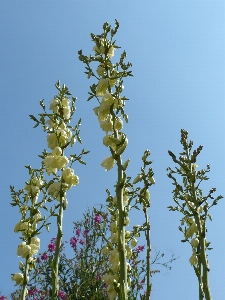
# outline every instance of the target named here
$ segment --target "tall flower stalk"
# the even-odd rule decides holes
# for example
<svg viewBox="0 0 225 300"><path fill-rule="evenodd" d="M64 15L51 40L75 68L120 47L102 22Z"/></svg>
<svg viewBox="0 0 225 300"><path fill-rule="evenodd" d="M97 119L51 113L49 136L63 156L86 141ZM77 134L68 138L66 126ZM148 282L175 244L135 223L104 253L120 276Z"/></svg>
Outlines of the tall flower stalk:
<svg viewBox="0 0 225 300"><path fill-rule="evenodd" d="M40 193L44 188L43 174L43 170L34 170L29 166L25 167L29 170L30 180L26 184L25 188L16 192L12 186L10 187L11 191L11 195L13 200L11 204L13 206L18 206L21 214L21 220L15 225L14 232L18 233L18 232L22 233L22 243L18 245L17 251L17 255L25 259L25 264L21 260L18 267L22 273L18 273L12 274L12 280L16 282L15 286L16 285L22 285L21 299L24 300L26 296L27 292L27 286L29 279L29 270L33 269L35 265L36 259L34 255L37 254L40 247L40 240L37 236L40 230L46 223L46 219L43 219L41 215L40 209L45 201L45 197L39 201L38 198Z"/></svg>
<svg viewBox="0 0 225 300"><path fill-rule="evenodd" d="M81 118L75 127L69 125L75 110L75 104L76 98L72 98L72 104L70 105L71 100L69 99L71 95L67 87L64 85L60 88L60 82L58 81L55 86L58 91L58 93L50 103L50 107L51 113L47 113L45 107L44 103L41 99L40 104L45 112L40 115L39 120L31 114L30 118L36 122L35 128L41 124L45 132L47 132L47 143L52 152L43 151L42 155L38 155L42 160L42 167L39 172L41 176L37 178L37 172L28 167L31 177L30 182L27 182L25 189L15 193L13 186L11 189L13 201L12 206L19 205L22 216L22 219L16 226L14 231L23 233L23 242L18 247L17 255L26 258L25 266L20 262L20 268L24 273L17 273L12 275L12 280L15 280L17 284L23 285L21 299L24 300L27 292L28 275L29 269L35 267L35 260L31 256L37 253L40 246L40 239L34 236L38 234L44 225L48 231L50 223L46 222L51 215L57 217L57 236L55 246L55 252L53 261L51 265L52 273L52 284L51 299L57 299L59 291L59 256L63 233L62 231L63 219L63 211L66 209L68 202L66 198L66 192L73 186L78 185L79 179L71 167L75 161L85 164L81 157L89 152L84 150L78 155L73 154L68 157L64 155L65 150L69 145L73 146L77 140L81 143L79 127L81 124ZM39 208L43 208L47 210L46 202L53 202L54 206L50 208L50 216L42 218ZM41 191L45 194L41 202L36 202ZM44 179L44 170L52 178L48 181ZM37 224L43 220L41 227L37 228ZM26 217L27 211L30 211L30 216ZM61 175L57 175L57 171L61 171ZM31 201L31 206L27 205L28 201ZM22 202L20 197L24 197ZM56 200L60 203L55 204ZM24 190L27 191L24 195Z"/></svg>
<svg viewBox="0 0 225 300"><path fill-rule="evenodd" d="M144 170L140 180L145 180L144 188L131 191L133 186L126 174L126 170L130 160L122 162L122 155L128 144L128 140L126 134L122 131L123 127L123 119L128 123L128 117L124 109L127 98L121 95L124 88L122 79L133 74L129 70L131 63L125 63L126 51L122 52L119 62L113 64L111 59L114 55L115 50L119 48L113 39L118 29L119 25L116 19L116 24L114 29L106 22L103 26L103 33L99 35L90 34L95 45L93 46L94 56L90 55L89 57L82 54L82 50L78 51L79 58L86 66L86 73L88 78L93 77L97 80L97 84L93 84L90 88L89 96L88 100L96 98L99 104L94 110L99 122L101 128L105 133L103 140L104 146L108 147L111 155L104 159L101 165L107 171L113 168L116 162L117 168L117 181L115 187L115 197L112 197L108 191L107 205L108 210L111 215L111 236L103 250L104 254L109 254L109 260L111 267L108 273L104 275L103 279L108 286L107 288L109 299L114 299L118 296L118 300L126 300L131 282L129 277L130 267L127 260L136 244L136 240L134 234L138 235L141 230L148 232L147 239L150 239L150 225L143 226L141 229L136 229L131 232L126 230L126 226L130 224L129 215L131 200L137 197L136 201L142 204L147 220L148 225L147 209L150 205L150 195L148 188L150 184L144 175ZM148 299L150 299L150 292L151 288L150 279L150 240L148 243ZM89 65L95 62L99 63L95 73ZM145 154L145 160L150 153L148 151ZM139 196L136 191L140 191ZM134 204L133 207L138 208Z"/></svg>
<svg viewBox="0 0 225 300"><path fill-rule="evenodd" d="M96 55L88 57L83 55L81 49L79 52L79 59L85 63L87 71L88 77L94 76L98 80L98 84L93 84L90 88L91 90L89 100L94 97L97 99L100 105L93 110L97 116L101 128L106 134L103 140L103 144L110 149L111 155L102 161L101 165L107 170L113 169L115 160L117 165L117 182L116 186L117 210L111 211L115 222L114 242L110 245L111 256L111 260L118 260L116 264L112 264L110 284L108 284L108 292L111 298L109 299L114 299L118 292L118 298L121 300L127 299L128 282L127 273L126 250L126 233L125 228L126 224L125 220L127 215L123 200L125 179L124 174L125 169L122 163L122 155L128 143L126 135L122 132L123 124L122 117L128 123L128 117L124 111L125 102L126 98L119 96L123 90L123 77L131 76L131 71L127 71L132 64L125 64L124 61L126 54L125 50L122 54L119 62L114 65L110 59L114 56L114 52L118 47L112 39L116 33L120 23L116 22L115 29L111 30L111 26L106 22L103 26L103 33L98 36L91 34L92 40L95 44L93 50ZM89 65L93 62L98 62L98 66L95 74ZM109 31L111 37L108 39ZM114 216L118 211L118 216Z"/></svg>
<svg viewBox="0 0 225 300"><path fill-rule="evenodd" d="M178 166L174 169L168 168L168 177L172 179L175 187L173 191L173 198L176 204L176 207L169 206L170 211L180 211L183 215L179 229L184 235L182 242L188 242L192 248L192 254L189 261L193 268L198 279L199 293L199 299L201 300L205 299L210 300L212 299L209 282L209 277L208 277L210 269L206 251L213 249L209 247L210 242L206 240L206 234L207 232L206 221L208 217L212 222L212 217L208 212L211 207L218 204L216 203L223 197L221 196L214 198L213 193L217 190L213 187L209 192L207 196L203 196L202 190L199 188L201 182L210 179L205 175L210 171L210 167L208 164L206 169L196 170L198 166L196 163L197 157L204 147L200 146L192 152L193 141L188 141L188 132L182 129L181 132L181 142L183 149L178 159L176 157L171 151L168 151L173 160ZM182 184L178 183L177 178L174 176L177 174L182 176ZM213 201L210 205L209 201Z"/></svg>

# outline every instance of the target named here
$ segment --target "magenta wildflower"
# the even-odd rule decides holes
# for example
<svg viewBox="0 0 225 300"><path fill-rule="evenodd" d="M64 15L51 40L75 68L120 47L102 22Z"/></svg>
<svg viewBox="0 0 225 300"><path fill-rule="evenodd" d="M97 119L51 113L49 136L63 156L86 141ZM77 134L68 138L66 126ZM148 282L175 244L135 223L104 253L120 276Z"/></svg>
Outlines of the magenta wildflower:
<svg viewBox="0 0 225 300"><path fill-rule="evenodd" d="M85 228L83 236L86 237L87 237L87 235L89 231L90 230L86 229Z"/></svg>
<svg viewBox="0 0 225 300"><path fill-rule="evenodd" d="M138 246L136 250L138 253L142 252L144 250L144 246Z"/></svg>
<svg viewBox="0 0 225 300"><path fill-rule="evenodd" d="M100 223L101 221L101 215L100 214L96 214L94 217L94 223L95 225Z"/></svg>
<svg viewBox="0 0 225 300"><path fill-rule="evenodd" d="M75 248L78 241L78 239L74 237L73 236L70 240L70 244L72 248Z"/></svg>
<svg viewBox="0 0 225 300"><path fill-rule="evenodd" d="M34 296L35 294L35 290L34 289L30 289L29 291L28 289L28 295L30 296Z"/></svg>
<svg viewBox="0 0 225 300"><path fill-rule="evenodd" d="M51 252L55 251L56 247L55 243L51 242L48 246L48 251Z"/></svg>
<svg viewBox="0 0 225 300"><path fill-rule="evenodd" d="M84 244L84 240L80 239L79 243L82 245Z"/></svg>
<svg viewBox="0 0 225 300"><path fill-rule="evenodd" d="M67 299L66 293L62 291L59 291L58 295L60 299L65 300Z"/></svg>
<svg viewBox="0 0 225 300"><path fill-rule="evenodd" d="M42 260L48 260L48 254L46 253L44 253L41 257Z"/></svg>
<svg viewBox="0 0 225 300"><path fill-rule="evenodd" d="M0 300L5 300L8 299L4 296L0 296Z"/></svg>
<svg viewBox="0 0 225 300"><path fill-rule="evenodd" d="M76 230L76 234L79 238L81 231L80 229L79 229Z"/></svg>

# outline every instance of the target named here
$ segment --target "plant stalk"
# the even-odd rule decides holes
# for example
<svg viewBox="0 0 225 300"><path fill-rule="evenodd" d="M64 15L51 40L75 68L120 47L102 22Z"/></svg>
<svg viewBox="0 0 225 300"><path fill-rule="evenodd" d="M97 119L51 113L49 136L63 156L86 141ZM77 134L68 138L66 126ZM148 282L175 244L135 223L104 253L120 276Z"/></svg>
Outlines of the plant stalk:
<svg viewBox="0 0 225 300"><path fill-rule="evenodd" d="M118 242L118 246L120 265L120 289L118 297L119 300L127 300L127 268L126 264L125 245L125 236L124 215L123 194L123 182L122 184L123 176L122 163L121 156L117 159L118 173L118 177L117 194L119 213L119 225Z"/></svg>

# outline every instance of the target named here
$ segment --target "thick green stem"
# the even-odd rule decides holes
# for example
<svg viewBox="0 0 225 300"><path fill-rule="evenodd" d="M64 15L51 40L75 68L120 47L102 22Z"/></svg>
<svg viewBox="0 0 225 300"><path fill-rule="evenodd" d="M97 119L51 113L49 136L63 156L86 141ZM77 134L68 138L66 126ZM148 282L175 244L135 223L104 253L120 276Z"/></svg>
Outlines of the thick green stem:
<svg viewBox="0 0 225 300"><path fill-rule="evenodd" d="M202 266L200 257L198 255L198 269L197 267L196 272L198 272L198 276L199 288L199 300L204 300L204 293L202 287L203 286L202 281ZM198 253L200 250L200 244L197 249L198 249Z"/></svg>
<svg viewBox="0 0 225 300"><path fill-rule="evenodd" d="M144 208L145 217L145 221L147 225L147 230L145 234L147 243L147 254L146 258L147 266L147 285L146 296L146 300L150 300L150 298L152 286L150 276L151 278L151 268L150 259L151 251L150 234L150 224L148 216L147 208Z"/></svg>
<svg viewBox="0 0 225 300"><path fill-rule="evenodd" d="M118 242L118 246L120 265L120 290L118 299L121 300L127 300L127 268L126 264L125 245L125 231L124 220L125 212L124 214L123 195L123 174L121 157L120 156L117 160L118 172L118 177L117 194L119 213L119 225Z"/></svg>
<svg viewBox="0 0 225 300"><path fill-rule="evenodd" d="M21 300L25 300L27 290L27 286L28 270L28 256L26 259L25 266L24 277L24 281L22 289Z"/></svg>
<svg viewBox="0 0 225 300"><path fill-rule="evenodd" d="M199 275L197 275L201 277L200 279L199 277L199 299L203 299L201 298L202 290L202 286L200 286L200 284L203 284L203 291L205 295L205 299L208 300L212 300L211 292L210 291L208 275L209 269L207 261L206 252L206 241L205 237L206 233L206 228L201 223L200 214L196 211L194 214L195 221L197 225L199 235L199 239L200 251L198 254L200 258L197 262L201 265L198 267L203 269ZM196 210L199 205L197 200L195 182L195 176L194 174L190 174L191 192L192 198L196 208ZM189 169L192 170L192 166L191 161L189 157L189 152L187 149L187 155L189 162Z"/></svg>
<svg viewBox="0 0 225 300"><path fill-rule="evenodd" d="M53 264L52 269L52 289L51 300L53 300L57 299L59 290L59 279L58 274L59 258L60 250L62 239L63 234L62 231L63 211L63 200L61 194L60 197L60 203L59 214L57 218L57 225L58 229L56 241L56 246Z"/></svg>
<svg viewBox="0 0 225 300"><path fill-rule="evenodd" d="M26 257L24 273L23 276L24 274L24 280L22 289L21 300L25 300L27 289L28 279L29 267L28 263L29 255ZM32 207L30 211L30 218L34 217L33 216L33 212L35 201L36 200L32 200ZM31 238L29 236L28 240L28 244L29 246L31 242ZM36 226L37 225L33 224L33 229L36 230Z"/></svg>

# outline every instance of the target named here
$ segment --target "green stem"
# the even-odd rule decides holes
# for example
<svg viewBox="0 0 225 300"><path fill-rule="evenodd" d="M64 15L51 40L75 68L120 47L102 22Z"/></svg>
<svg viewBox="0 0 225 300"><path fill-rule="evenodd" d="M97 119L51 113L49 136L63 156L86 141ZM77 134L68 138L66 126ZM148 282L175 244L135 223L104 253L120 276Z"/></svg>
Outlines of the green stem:
<svg viewBox="0 0 225 300"><path fill-rule="evenodd" d="M62 232L63 211L63 207L61 191L60 192L60 203L59 214L57 217L57 225L58 229L56 242L56 246L53 264L52 269L52 289L51 300L53 300L57 299L59 290L59 281L58 272L59 260L60 248L62 240L63 233Z"/></svg>
<svg viewBox="0 0 225 300"><path fill-rule="evenodd" d="M118 242L118 246L120 265L120 288L118 300L127 300L127 268L126 264L125 245L125 236L124 215L123 194L123 182L122 184L123 176L122 163L121 156L117 159L118 173L118 177L117 194L119 213L119 225Z"/></svg>
<svg viewBox="0 0 225 300"><path fill-rule="evenodd" d="M203 285L203 291L205 295L205 299L208 300L212 300L212 298L209 285L208 272L209 270L206 255L206 245L205 241L206 230L205 226L202 226L199 213L196 211L194 214L195 221L197 225L198 229L199 237L200 252L198 254L200 258L198 261L199 266L200 270L203 269L203 276L201 271L199 275L198 274L199 284L199 299L203 299L201 295L202 293L202 283ZM190 174L191 194L192 195L194 204L196 208L199 206L196 195L195 178L195 174ZM189 167L190 173L192 170L192 164L189 156L189 152L187 149L187 155L189 163Z"/></svg>
<svg viewBox="0 0 225 300"><path fill-rule="evenodd" d="M202 269L201 260L199 256L198 257L198 269L197 271L199 275L198 274L199 288L199 300L204 300L204 294L202 288Z"/></svg>
<svg viewBox="0 0 225 300"><path fill-rule="evenodd" d="M147 243L147 254L146 258L147 266L147 287L146 296L146 300L150 300L151 291L152 287L152 284L150 279L151 275L150 260L151 251L150 234L150 224L148 216L147 208L144 208L145 220L145 221L147 225L147 230L145 234Z"/></svg>
<svg viewBox="0 0 225 300"><path fill-rule="evenodd" d="M28 256L26 259L25 266L24 277L24 281L22 289L21 300L25 300L27 288L27 284L28 272Z"/></svg>
<svg viewBox="0 0 225 300"><path fill-rule="evenodd" d="M29 255L27 255L25 263L24 277L24 280L22 289L21 300L25 300L27 289L28 278L29 268L28 263ZM30 218L34 217L33 216L33 211L35 203L35 200L32 199L32 206L30 210ZM28 238L28 243L26 244L30 245L31 241L31 237ZM36 230L36 226L37 225L33 224L33 229Z"/></svg>

